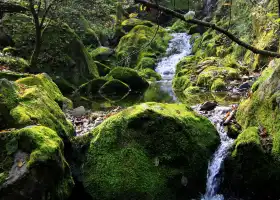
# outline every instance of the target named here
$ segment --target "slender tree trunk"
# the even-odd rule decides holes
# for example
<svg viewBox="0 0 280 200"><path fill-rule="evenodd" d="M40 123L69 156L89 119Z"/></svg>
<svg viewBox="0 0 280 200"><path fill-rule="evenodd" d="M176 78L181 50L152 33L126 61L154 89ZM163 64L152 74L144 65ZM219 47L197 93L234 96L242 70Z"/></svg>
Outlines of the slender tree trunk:
<svg viewBox="0 0 280 200"><path fill-rule="evenodd" d="M42 39L40 23L39 22L39 18L35 17L37 18L34 18L35 29L36 34L35 39L35 46L32 54L30 60L30 64L32 68L36 67L38 60L39 55L41 48Z"/></svg>

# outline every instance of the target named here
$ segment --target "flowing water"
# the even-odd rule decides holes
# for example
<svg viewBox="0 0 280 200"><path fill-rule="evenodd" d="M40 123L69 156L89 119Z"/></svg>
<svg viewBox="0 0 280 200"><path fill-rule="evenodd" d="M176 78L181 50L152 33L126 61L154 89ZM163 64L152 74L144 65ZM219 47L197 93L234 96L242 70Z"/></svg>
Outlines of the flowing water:
<svg viewBox="0 0 280 200"><path fill-rule="evenodd" d="M227 112L231 111L231 107L216 107L212 112L211 110L210 117L207 118L215 125L220 137L221 143L220 145L214 154L212 159L210 163L209 163L207 175L206 192L204 196L203 195L202 200L224 200L224 199L223 195L217 193L219 189L221 182L221 174L220 174L224 159L225 159L228 154L229 150L232 145L234 141L234 140L228 137L227 133L222 124L223 122L223 118ZM197 110L196 107L195 110Z"/></svg>
<svg viewBox="0 0 280 200"><path fill-rule="evenodd" d="M176 101L176 97L172 89L172 80L175 74L176 69L176 65L178 64L180 60L191 53L190 36L185 33L176 33L172 34L172 38L173 37L169 43L169 45L166 54L168 55L167 56L161 59L158 63L155 70L158 73L162 76L162 80L157 82L158 85L160 85L161 90L165 92L169 93L170 96L172 96L173 100Z"/></svg>
<svg viewBox="0 0 280 200"><path fill-rule="evenodd" d="M221 181L221 175L220 177L221 168L230 148L234 141L228 137L223 125L222 124L224 115L232 108L228 107L218 107L211 112L208 118L215 125L220 136L221 141L220 145L214 154L212 159L208 167L207 177L206 192L202 199L203 200L224 200L223 195L217 194ZM162 80L157 82L157 83L162 91L168 93L176 102L176 97L172 89L172 80L174 77L176 69L176 65L180 62L180 60L191 53L190 36L185 33L172 33L173 38L170 42L167 51L167 56L163 58L159 61L155 70L162 76ZM193 109L197 110L198 106Z"/></svg>

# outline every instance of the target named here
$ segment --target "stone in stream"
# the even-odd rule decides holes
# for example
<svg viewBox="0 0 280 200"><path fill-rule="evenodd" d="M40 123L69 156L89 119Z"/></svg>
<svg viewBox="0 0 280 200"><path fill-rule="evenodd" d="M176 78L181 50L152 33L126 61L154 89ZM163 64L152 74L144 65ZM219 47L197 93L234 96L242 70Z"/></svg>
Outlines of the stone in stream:
<svg viewBox="0 0 280 200"><path fill-rule="evenodd" d="M200 111L209 111L215 109L216 106L218 105L217 102L212 102L208 101L206 102L200 106Z"/></svg>
<svg viewBox="0 0 280 200"><path fill-rule="evenodd" d="M85 109L83 106L79 106L81 107L78 107L72 110L71 113L74 117L78 117L82 116L86 114L86 110Z"/></svg>
<svg viewBox="0 0 280 200"><path fill-rule="evenodd" d="M209 120L193 112L190 107L183 104L174 104L146 103L130 107L107 119L90 133L85 138L80 140L88 141L89 148L86 154L86 160L83 164L82 173L82 179L86 190L93 198L104 199L121 199L125 200L134 199L176 199L178 190L187 199L197 197L205 187L205 180L209 160L218 146L220 141L216 130Z"/></svg>
<svg viewBox="0 0 280 200"><path fill-rule="evenodd" d="M239 86L239 90L248 90L251 86L251 84L247 81L243 83Z"/></svg>

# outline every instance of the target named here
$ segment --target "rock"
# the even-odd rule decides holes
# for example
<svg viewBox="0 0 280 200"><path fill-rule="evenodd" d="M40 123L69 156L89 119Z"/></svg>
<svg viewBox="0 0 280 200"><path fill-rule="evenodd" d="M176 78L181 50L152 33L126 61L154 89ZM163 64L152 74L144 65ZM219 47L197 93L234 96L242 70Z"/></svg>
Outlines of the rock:
<svg viewBox="0 0 280 200"><path fill-rule="evenodd" d="M72 188L74 185L69 166L63 155L63 143L56 132L44 126L33 126L9 132L0 132L0 144L2 148L0 150L1 168L0 175L0 192L1 200L20 199L26 200L31 199L60 199L66 199L70 196Z"/></svg>
<svg viewBox="0 0 280 200"><path fill-rule="evenodd" d="M72 110L71 114L75 117L79 117L86 114L86 110L85 110L84 106L79 106L81 107L78 107Z"/></svg>
<svg viewBox="0 0 280 200"><path fill-rule="evenodd" d="M102 47L99 47L90 52L91 57L95 60L99 61L100 62L108 61L108 59L114 55L114 50L109 48L110 47L106 47L100 46Z"/></svg>
<svg viewBox="0 0 280 200"><path fill-rule="evenodd" d="M245 82L239 86L239 90L246 90L250 89L251 85L248 81L246 82Z"/></svg>
<svg viewBox="0 0 280 200"><path fill-rule="evenodd" d="M154 71L154 70L147 68L142 70L139 72L139 76L140 75L146 79L146 80L153 81L160 81L162 79L161 75Z"/></svg>
<svg viewBox="0 0 280 200"><path fill-rule="evenodd" d="M216 102L212 102L208 101L206 102L200 106L200 111L209 111L215 109L215 108L218 104Z"/></svg>
<svg viewBox="0 0 280 200"><path fill-rule="evenodd" d="M20 79L15 82L10 82L4 79L1 79L0 84L0 109L3 116L2 116L7 128L13 127L14 128L19 128L31 125L41 124L54 130L64 139L67 140L73 136L73 127L71 123L67 121L65 116L61 109L62 105L66 103L70 107L72 106L72 102L63 96L58 88L52 80L45 74L40 74L36 75L31 75L28 77Z"/></svg>
<svg viewBox="0 0 280 200"><path fill-rule="evenodd" d="M144 25L150 27L155 26L153 25L156 25L151 22L146 20L143 20L135 18L131 18L124 20L121 24L121 25L124 31L128 32L136 26L140 25Z"/></svg>
<svg viewBox="0 0 280 200"><path fill-rule="evenodd" d="M99 117L95 120L94 125L94 127L96 127L101 124L104 120L103 117Z"/></svg>
<svg viewBox="0 0 280 200"><path fill-rule="evenodd" d="M116 67L112 70L111 70L109 74L107 75L112 77L115 79L117 79L128 85L132 91L133 92L138 91L142 91L148 88L149 84L143 77L139 75L137 71L129 68L123 67Z"/></svg>
<svg viewBox="0 0 280 200"><path fill-rule="evenodd" d="M105 98L111 100L119 100L126 96L130 91L130 87L125 83L119 80L115 79L114 79L106 82L100 89L100 94Z"/></svg>
<svg viewBox="0 0 280 200"><path fill-rule="evenodd" d="M213 82L213 83L211 87L211 91L221 91L226 90L226 84L223 79L219 78L217 79Z"/></svg>
<svg viewBox="0 0 280 200"><path fill-rule="evenodd" d="M180 191L184 197L198 196L205 186L205 179L209 160L219 144L219 137L213 125L207 119L196 114L188 107L182 104L171 104L145 103L128 108L117 114L107 119L90 133L93 138L90 143L83 166L83 183L87 192L94 198L107 199L141 199L151 198L156 199L176 199L176 191Z"/></svg>
<svg viewBox="0 0 280 200"><path fill-rule="evenodd" d="M116 49L116 53L119 66L125 66L129 67L134 68L140 64L143 57L150 57L152 56L156 58L165 53L168 46L168 43L171 38L170 34L163 28L161 27L157 30L156 26L150 27L143 25L136 25L129 33L122 37ZM141 48L145 45L151 41L150 47L146 48ZM156 30L157 32L156 37L152 40L153 37ZM152 66L150 59L148 67Z"/></svg>

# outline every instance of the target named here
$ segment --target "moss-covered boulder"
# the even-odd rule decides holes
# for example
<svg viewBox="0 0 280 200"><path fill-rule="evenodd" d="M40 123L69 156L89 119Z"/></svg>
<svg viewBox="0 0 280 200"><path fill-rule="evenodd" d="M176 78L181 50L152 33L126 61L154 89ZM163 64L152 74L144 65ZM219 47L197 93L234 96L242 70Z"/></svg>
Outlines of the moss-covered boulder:
<svg viewBox="0 0 280 200"><path fill-rule="evenodd" d="M222 91L226 89L226 85L225 81L221 78L217 78L212 84L211 89L211 91Z"/></svg>
<svg viewBox="0 0 280 200"><path fill-rule="evenodd" d="M146 55L145 55L141 58L140 58L139 62L137 64L137 69L144 69L148 68L149 69L153 69L154 71L156 64L156 60L154 56L153 57L149 57Z"/></svg>
<svg viewBox="0 0 280 200"><path fill-rule="evenodd" d="M224 181L222 187L223 193L232 197L250 199L278 199L280 195L278 187L280 178L279 146L279 139L273 143L273 148L272 152L277 152L277 157L265 151L264 144L264 139L260 137L258 127L249 127L241 133L236 140L232 148L232 152L225 161ZM279 134L277 133L277 137L279 138Z"/></svg>
<svg viewBox="0 0 280 200"><path fill-rule="evenodd" d="M114 50L108 47L104 47L103 46L99 47L91 51L90 54L93 59L98 61L103 62L109 61L109 59L112 59L114 55Z"/></svg>
<svg viewBox="0 0 280 200"><path fill-rule="evenodd" d="M131 88L132 92L137 91L142 91L146 89L149 85L147 81L141 76L139 75L137 71L129 68L123 67L114 67L116 68L112 69L108 75L108 77L112 77L115 79L117 79L127 84Z"/></svg>
<svg viewBox="0 0 280 200"><path fill-rule="evenodd" d="M125 97L130 91L130 87L122 81L115 79L107 81L100 89L99 92L105 99L114 100L119 100Z"/></svg>
<svg viewBox="0 0 280 200"><path fill-rule="evenodd" d="M155 25L151 22L146 20L143 20L135 18L131 18L124 20L121 24L122 29L127 32L128 32L136 26L139 25L144 25L150 27L154 26Z"/></svg>
<svg viewBox="0 0 280 200"><path fill-rule="evenodd" d="M18 128L30 125L40 124L55 130L63 139L67 139L73 136L73 127L71 123L67 121L65 116L61 109L63 107L67 107L71 106L71 101L64 97L53 81L45 74L39 74L17 80L16 82L10 82L6 79L1 79L0 84L0 93L1 125L1 129L10 128Z"/></svg>
<svg viewBox="0 0 280 200"><path fill-rule="evenodd" d="M189 75L185 75L183 76L176 76L173 80L172 85L175 92L182 92L187 88L190 86L191 86L190 76Z"/></svg>
<svg viewBox="0 0 280 200"><path fill-rule="evenodd" d="M141 55L145 53L146 54L152 54L159 55L165 53L168 46L168 42L171 38L167 31L160 26L158 31L156 26L150 27L142 25L138 25L133 28L128 34L122 37L116 49L116 53L119 64L125 66L131 67L135 67L142 57ZM156 30L157 34L155 35Z"/></svg>
<svg viewBox="0 0 280 200"><path fill-rule="evenodd" d="M224 80L231 80L238 79L239 77L239 70L233 68L227 67L221 67L213 66L209 66L201 72L198 76L197 81L197 85L202 86L209 88L211 87L214 82L216 78L221 78Z"/></svg>
<svg viewBox="0 0 280 200"><path fill-rule="evenodd" d="M72 188L74 184L71 175L70 169L64 157L63 152L64 145L61 139L54 130L43 126L31 126L13 131L1 131L0 136L0 158L1 162L0 166L0 195L2 200L20 199L24 200L33 199L66 199L70 196Z"/></svg>
<svg viewBox="0 0 280 200"><path fill-rule="evenodd" d="M154 71L154 70L147 68L142 70L141 70L139 74L147 80L152 81L158 81L162 79L161 75Z"/></svg>
<svg viewBox="0 0 280 200"><path fill-rule="evenodd" d="M175 21L171 27L171 30L175 32L188 32L191 26L190 25L190 24L185 22L185 21L179 19Z"/></svg>
<svg viewBox="0 0 280 200"><path fill-rule="evenodd" d="M237 117L238 122L242 125L242 127L256 126L260 125L266 128L268 132L272 135L280 130L280 124L278 123L280 106L280 98L279 87L280 83L279 79L280 73L280 63L279 59L276 59L271 62L269 67L263 72L261 77L256 81L252 87L253 93L251 97L243 101L238 108Z"/></svg>
<svg viewBox="0 0 280 200"><path fill-rule="evenodd" d="M24 72L25 70L29 68L29 63L25 60L23 58L8 56L0 56L0 66L3 66L8 69L19 72Z"/></svg>
<svg viewBox="0 0 280 200"><path fill-rule="evenodd" d="M106 120L98 127L91 132L92 138L89 149L86 155L86 160L83 166L83 181L86 191L95 199L176 199L192 197L199 195L204 190L205 185L208 162L219 143L219 137L213 125L205 118L197 115L187 106L182 104L172 104L146 103L131 107Z"/></svg>
<svg viewBox="0 0 280 200"><path fill-rule="evenodd" d="M66 23L57 23L52 21L46 29L43 35L41 51L37 67L30 69L31 71L48 73L51 77L60 77L59 79L64 79L73 85L78 86L83 83L99 76L97 68L95 64L81 41L74 31ZM29 61L34 47L35 36L35 32L31 17L23 14L14 14L12 15L7 15L3 21L3 26L11 36L15 43L15 46L18 50L18 55ZM63 81L58 80L57 84Z"/></svg>
<svg viewBox="0 0 280 200"><path fill-rule="evenodd" d="M102 62L95 61L95 63L96 65L100 76L105 76L110 72L111 68L106 65L101 63Z"/></svg>

